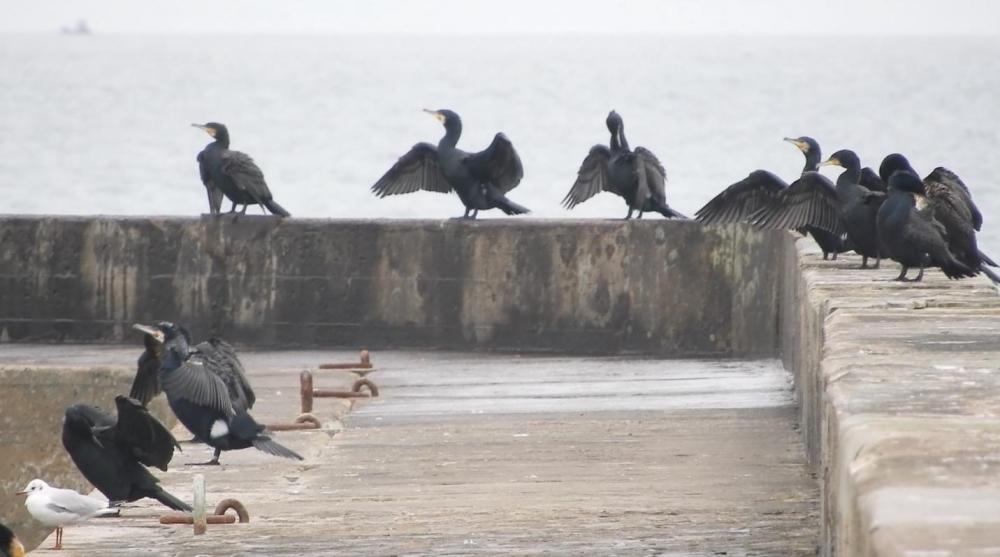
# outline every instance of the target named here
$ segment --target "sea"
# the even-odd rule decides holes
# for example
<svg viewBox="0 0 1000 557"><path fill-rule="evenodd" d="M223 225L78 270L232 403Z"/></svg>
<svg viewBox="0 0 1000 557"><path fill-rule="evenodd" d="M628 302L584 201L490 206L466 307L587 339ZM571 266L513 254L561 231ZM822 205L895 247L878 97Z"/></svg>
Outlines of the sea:
<svg viewBox="0 0 1000 557"><path fill-rule="evenodd" d="M228 125L233 148L250 154L262 168L275 197L293 216L324 218L448 218L464 212L457 196L423 192L379 200L368 191L372 184L417 141L436 142L444 131L423 109L451 108L462 116L465 128L459 147L479 151L501 130L512 140L524 163L525 178L509 197L530 208L535 218L622 218L627 211L622 199L603 193L568 212L560 204L590 146L609 141L604 118L612 108L622 114L629 143L654 151L666 168L668 203L689 216L726 186L762 167L791 180L802 170L802 155L782 137L809 135L819 140L825 155L849 147L874 168L887 153L903 152L922 174L940 165L957 172L968 185L986 218L979 240L985 252L1000 253L1000 38L941 36L810 36L806 30L801 36L495 35L487 36L265 36L215 35L125 36L0 35L0 213L30 214L197 215L208 210L194 157L210 138L189 124L217 121ZM823 172L834 180L839 169L827 167ZM480 217L510 218L494 211Z"/></svg>

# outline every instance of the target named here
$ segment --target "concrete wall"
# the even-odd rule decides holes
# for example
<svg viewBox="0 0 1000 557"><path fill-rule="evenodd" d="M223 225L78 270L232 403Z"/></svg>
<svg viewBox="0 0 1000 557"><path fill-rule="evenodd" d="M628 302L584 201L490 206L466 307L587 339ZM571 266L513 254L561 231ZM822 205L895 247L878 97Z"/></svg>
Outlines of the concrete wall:
<svg viewBox="0 0 1000 557"><path fill-rule="evenodd" d="M0 366L0 520L15 531L27 547L34 547L51 531L31 518L24 507L24 498L12 495L25 487L30 480L40 478L51 484L88 493L92 487L76 469L61 443L62 419L67 406L77 403L93 404L114 413L114 397L120 393L128 393L135 369L116 369L104 367L51 367L26 365L22 366ZM176 421L167 407L165 398L161 396L151 402L150 407L154 414L171 426Z"/></svg>
<svg viewBox="0 0 1000 557"><path fill-rule="evenodd" d="M823 263L807 240L788 240L782 300L782 354L786 367L795 373L807 449L822 485L821 555L851 557L996 555L1000 550L1000 303L996 290L985 278L952 282L930 269L921 284L892 282L899 268L890 262L882 271L857 270L858 258Z"/></svg>
<svg viewBox="0 0 1000 557"><path fill-rule="evenodd" d="M129 326L136 321L171 320L185 324L199 338L213 333L252 346L346 346L565 351L595 353L641 352L679 356L774 354L777 341L777 295L781 252L770 247L780 235L737 227L704 228L696 223L659 220L629 221L533 221L524 219L471 222L443 221L338 221L260 217L212 218L5 217L0 226L0 340L35 341L136 342Z"/></svg>

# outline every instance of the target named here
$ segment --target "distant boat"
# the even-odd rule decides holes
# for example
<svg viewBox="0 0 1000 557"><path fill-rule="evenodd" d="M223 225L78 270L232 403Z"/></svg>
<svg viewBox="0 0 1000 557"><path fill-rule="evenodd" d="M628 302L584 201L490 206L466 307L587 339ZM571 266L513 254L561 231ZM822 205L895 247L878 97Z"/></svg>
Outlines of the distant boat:
<svg viewBox="0 0 1000 557"><path fill-rule="evenodd" d="M75 26L63 26L61 29L61 33L65 35L89 36L93 34L91 29L85 20L81 19L77 21Z"/></svg>

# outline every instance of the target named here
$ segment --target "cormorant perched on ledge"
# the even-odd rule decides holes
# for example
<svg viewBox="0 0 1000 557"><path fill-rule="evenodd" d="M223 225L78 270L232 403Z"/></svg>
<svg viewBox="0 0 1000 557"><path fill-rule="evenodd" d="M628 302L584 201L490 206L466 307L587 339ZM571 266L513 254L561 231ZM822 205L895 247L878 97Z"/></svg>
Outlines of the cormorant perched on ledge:
<svg viewBox="0 0 1000 557"><path fill-rule="evenodd" d="M232 202L230 213L235 212L237 205L244 205L241 214L245 214L249 204L255 204L276 215L288 217L289 213L275 201L266 183L262 172L252 158L244 153L229 149L230 141L227 127L220 123L210 122L206 124L192 124L192 126L202 129L215 139L197 155L201 179L207 190L211 214L220 214L223 194Z"/></svg>
<svg viewBox="0 0 1000 557"><path fill-rule="evenodd" d="M786 182L771 172L764 170L756 170L742 180L726 188L696 213L696 219L705 224L715 224L744 222L766 205L778 202L782 192L790 187ZM838 254L850 249L846 244L843 235L813 226L803 226L798 231L804 234L810 234L822 250L824 261L832 255L832 259L836 260ZM787 137L782 140L795 145L806 157L800 180L806 173L816 171L822 158L820 146L816 140L806 135L796 138ZM811 176L806 182L822 182ZM799 184L796 189L802 188L805 184Z"/></svg>
<svg viewBox="0 0 1000 557"><path fill-rule="evenodd" d="M891 258L902 265L901 272L895 280L916 282L922 280L924 268L931 265L940 267L947 277L955 279L977 275L977 269L970 267L959 261L950 249L945 226L936 218L934 206L924 194L924 185L916 174L906 170L896 170L891 174L887 199L882 204L877 217L878 231ZM907 279L906 275L910 267L919 267L919 274L913 279Z"/></svg>
<svg viewBox="0 0 1000 557"><path fill-rule="evenodd" d="M62 434L63 445L84 477L107 497L112 504L131 502L146 497L152 498L175 510L191 510L190 506L163 490L156 479L144 466L154 466L166 471L177 443L167 428L147 411L138 401L119 395L116 399L117 418L98 408L81 404L72 405L66 409Z"/></svg>
<svg viewBox="0 0 1000 557"><path fill-rule="evenodd" d="M995 262L978 248L975 232L980 229L982 224L982 216L972 199L970 190L954 172L942 167L937 167L921 181L922 188L916 192L908 180L902 183L909 184L909 190L921 196L929 205L935 222L943 227L949 251L968 268L983 272L995 282L1000 282L1000 277L986 266L996 266ZM898 172L904 172L920 178L904 155L894 153L884 158L879 171L881 176L891 176Z"/></svg>
<svg viewBox="0 0 1000 557"><path fill-rule="evenodd" d="M880 247L876 221L879 208L886 197L884 191L874 191L862 185L862 169L859 157L852 150L844 149L836 152L828 160L823 162L820 166L830 165L843 167L844 170L837 179L836 188L840 211L841 223L854 250L863 257L861 268L868 268L867 262L870 257L876 259L873 268L879 268L882 251ZM881 187L881 179L877 184Z"/></svg>
<svg viewBox="0 0 1000 557"><path fill-rule="evenodd" d="M190 350L187 331L173 323L161 322L153 326L134 325L135 329L152 336L155 341L163 344L160 382L172 409L180 422L199 440L215 448L213 459L203 464L218 465L221 451L254 447L271 455L300 460L304 460L301 456L271 439L266 433L264 427L256 422L248 413L248 404L252 404L252 393L234 392L243 389L238 380L230 383L221 378L231 372L218 367L218 359Z"/></svg>
<svg viewBox="0 0 1000 557"><path fill-rule="evenodd" d="M398 160L375 184L371 189L379 198L423 190L445 193L455 190L466 209L462 218L476 218L480 210L498 208L508 215L528 213L528 209L509 200L506 195L519 184L523 176L523 168L519 157L508 138L502 133L496 134L491 144L482 152L470 153L460 150L456 146L462 132L462 123L458 113L445 109L434 111L424 109L444 125L446 132L436 147L428 143L418 143Z"/></svg>
<svg viewBox="0 0 1000 557"><path fill-rule="evenodd" d="M662 165L652 152L642 147L631 150L625 137L622 118L613 109L606 118L606 125L611 134L610 148L600 145L593 146L579 169L577 179L561 203L569 210L604 190L623 197L628 208L626 220L631 218L634 211L638 211L637 218L641 219L644 211L655 211L668 218L687 218L667 206L665 198L666 173Z"/></svg>

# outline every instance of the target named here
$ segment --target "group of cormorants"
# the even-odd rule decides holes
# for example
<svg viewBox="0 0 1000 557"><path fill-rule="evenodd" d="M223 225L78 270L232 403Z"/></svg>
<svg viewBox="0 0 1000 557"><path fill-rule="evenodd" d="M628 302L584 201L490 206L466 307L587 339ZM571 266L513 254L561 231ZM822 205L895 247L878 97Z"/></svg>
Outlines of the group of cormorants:
<svg viewBox="0 0 1000 557"><path fill-rule="evenodd" d="M997 265L977 248L975 235L983 221L967 187L953 172L939 166L922 180L903 155L893 153L884 159L877 172L862 165L857 153L844 148L823 162L820 147L812 137L785 138L805 155L804 171L789 184L768 170L757 170L725 189L694 214L697 221L707 224L746 222L763 228L796 230L813 237L827 260L851 249L863 257L861 267L879 267L882 258L891 258L903 266L897 280L906 281L909 268L921 269L914 280L921 281L925 267L937 266L951 279L984 273L997 283L1000 279L989 267ZM370 189L379 197L420 191L455 192L466 209L461 218L475 219L481 210L498 209L511 216L529 211L507 197L525 175L521 161L509 138L499 132L485 150L471 154L456 147L463 131L461 118L453 110L425 110L442 123L446 132L436 146L422 141L413 146ZM644 147L629 148L621 116L612 110L605 120L610 136L609 145L594 145L584 159L576 179L561 203L569 210L604 190L622 197L628 209L625 220L652 210L668 218L686 218L666 203L664 167L653 153ZM215 139L198 156L201 178L208 192L210 211L219 214L223 195L233 203L230 212L256 204L276 215L289 216L274 200L259 168L248 155L230 150L227 126L218 123L196 124ZM817 171L826 164L844 168L835 184Z"/></svg>
<svg viewBox="0 0 1000 557"><path fill-rule="evenodd" d="M168 322L160 322L150 326L138 324L133 327L144 334L144 350L137 361L137 371L129 396L120 395L115 398L116 415L94 406L76 403L66 409L62 429L63 446L82 475L108 499L111 509L144 498L153 498L171 509L191 511L190 505L165 491L146 467L156 467L166 472L179 444L167 428L147 410L146 405L161 392L165 393L170 407L179 420L193 435L192 442L204 443L215 449L213 459L201 464L218 465L221 452L252 447L272 455L302 461L300 455L273 440L262 425L258 424L248 412L257 400L233 346L215 337L193 346L190 335L184 327ZM95 515L100 508L91 509L94 500L78 495L84 499L74 499L69 491L51 487L40 480L34 480L23 493L30 498L26 503L31 514L44 523L57 529L57 548L61 546L61 527Z"/></svg>

